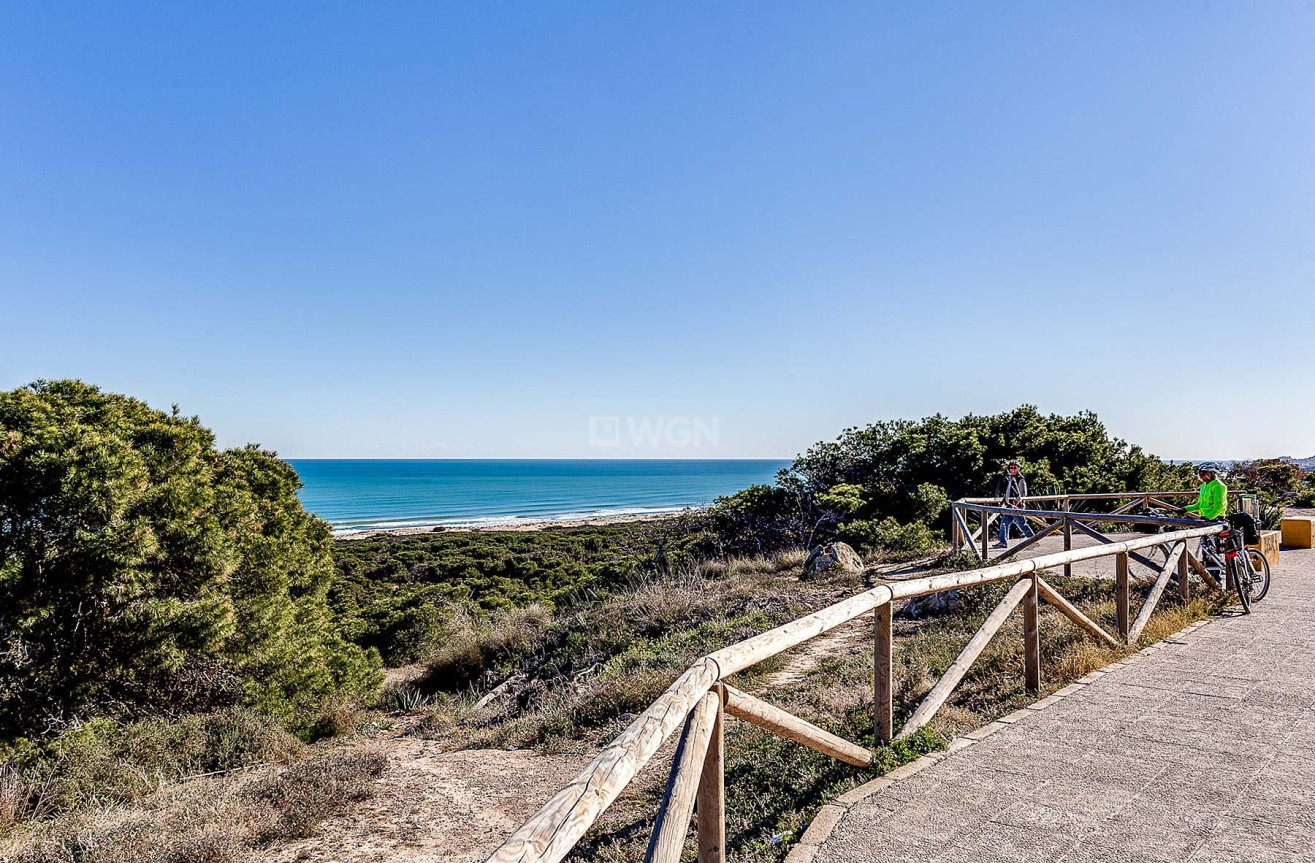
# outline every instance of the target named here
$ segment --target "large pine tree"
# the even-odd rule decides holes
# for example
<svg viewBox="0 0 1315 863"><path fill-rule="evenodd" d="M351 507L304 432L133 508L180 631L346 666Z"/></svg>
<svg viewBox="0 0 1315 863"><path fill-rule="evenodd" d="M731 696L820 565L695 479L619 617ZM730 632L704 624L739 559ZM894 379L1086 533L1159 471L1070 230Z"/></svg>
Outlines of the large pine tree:
<svg viewBox="0 0 1315 863"><path fill-rule="evenodd" d="M296 496L300 481L289 465L256 446L219 452L212 433L196 419L154 410L141 401L68 380L35 384L0 394L0 735L32 734L91 713L125 716L205 709L223 704L248 703L304 726L329 697L366 697L378 684L379 658L343 640L331 623L325 598L333 573L328 525L306 512Z"/></svg>

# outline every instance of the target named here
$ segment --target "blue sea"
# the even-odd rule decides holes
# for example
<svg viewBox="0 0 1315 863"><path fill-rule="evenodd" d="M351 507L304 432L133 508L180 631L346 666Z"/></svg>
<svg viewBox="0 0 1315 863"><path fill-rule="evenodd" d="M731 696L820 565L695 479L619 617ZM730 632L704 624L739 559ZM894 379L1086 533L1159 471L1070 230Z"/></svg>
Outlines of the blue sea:
<svg viewBox="0 0 1315 863"><path fill-rule="evenodd" d="M777 471L791 462L777 460L311 460L288 460L303 480L301 499L306 507L330 523L336 533L392 528L471 527L663 513L711 504L717 496L730 494L756 483L771 483Z"/></svg>

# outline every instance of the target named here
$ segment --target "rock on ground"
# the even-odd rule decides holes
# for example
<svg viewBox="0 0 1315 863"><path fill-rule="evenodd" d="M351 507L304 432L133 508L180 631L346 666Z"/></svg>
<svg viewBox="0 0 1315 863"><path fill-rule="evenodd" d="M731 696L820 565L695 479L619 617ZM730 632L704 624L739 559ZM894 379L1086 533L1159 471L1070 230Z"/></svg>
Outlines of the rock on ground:
<svg viewBox="0 0 1315 863"><path fill-rule="evenodd" d="M863 560L852 547L845 543L838 541L815 547L809 554L805 562L804 570L806 575L814 575L833 570L860 574L864 569Z"/></svg>

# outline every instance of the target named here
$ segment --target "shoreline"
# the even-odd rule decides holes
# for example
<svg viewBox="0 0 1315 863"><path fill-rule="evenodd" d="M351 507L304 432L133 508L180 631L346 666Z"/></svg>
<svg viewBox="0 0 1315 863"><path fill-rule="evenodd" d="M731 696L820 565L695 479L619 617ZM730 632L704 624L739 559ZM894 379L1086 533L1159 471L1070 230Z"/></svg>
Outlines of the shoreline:
<svg viewBox="0 0 1315 863"><path fill-rule="evenodd" d="M673 518L685 512L697 512L705 508L690 507L683 510L662 512L596 516L571 519L545 519L530 521L480 525L444 525L386 528L366 528L333 534L334 541L350 541L381 536L414 536L444 533L497 533L534 532L556 528L597 527L657 521Z"/></svg>

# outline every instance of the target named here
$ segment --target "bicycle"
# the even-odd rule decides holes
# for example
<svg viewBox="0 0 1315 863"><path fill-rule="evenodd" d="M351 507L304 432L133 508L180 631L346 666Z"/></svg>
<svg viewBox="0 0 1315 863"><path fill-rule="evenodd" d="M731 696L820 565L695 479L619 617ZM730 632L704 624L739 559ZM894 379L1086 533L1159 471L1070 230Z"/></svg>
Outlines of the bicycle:
<svg viewBox="0 0 1315 863"><path fill-rule="evenodd" d="M1271 576L1269 562L1258 549L1250 548L1241 543L1240 529L1224 520L1220 521L1226 528L1217 535L1201 537L1198 552L1198 560L1217 580L1221 588L1225 589L1231 579L1245 613L1249 613L1253 603L1264 598L1270 586Z"/></svg>

